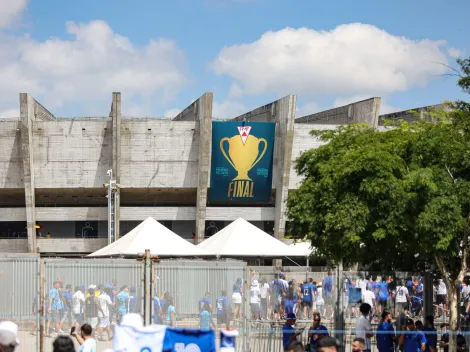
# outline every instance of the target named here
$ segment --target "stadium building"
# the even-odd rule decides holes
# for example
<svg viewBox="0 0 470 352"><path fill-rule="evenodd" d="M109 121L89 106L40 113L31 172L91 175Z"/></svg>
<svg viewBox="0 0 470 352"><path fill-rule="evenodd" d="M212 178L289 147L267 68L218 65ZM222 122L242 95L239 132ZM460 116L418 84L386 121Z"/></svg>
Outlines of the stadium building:
<svg viewBox="0 0 470 352"><path fill-rule="evenodd" d="M308 134L313 129L332 129L341 124L366 123L377 128L386 119L416 119L415 114L408 111L379 116L381 98L373 98L302 117L296 118L296 96L290 95L232 119L247 127L256 122L273 122L272 160L269 172L272 178L267 199L249 198L253 188L246 183L231 184L233 194L246 192L245 197L238 200L211 199L211 171L213 119L212 114L213 94L207 92L172 119L121 117L121 93L113 93L109 116L93 118L57 118L27 93L20 93L20 117L16 119L0 119L0 247L3 252L39 252L44 255L85 255L108 245L108 185L112 178L117 183L113 214L116 221L116 235L124 235L143 220L151 216L184 238L198 243L240 216L281 240L286 234L286 200L290 191L296 188L301 179L294 170L294 161L303 151L319 146L317 138ZM232 156L224 156L237 170L242 167L231 162ZM414 109L422 114L427 108Z"/></svg>

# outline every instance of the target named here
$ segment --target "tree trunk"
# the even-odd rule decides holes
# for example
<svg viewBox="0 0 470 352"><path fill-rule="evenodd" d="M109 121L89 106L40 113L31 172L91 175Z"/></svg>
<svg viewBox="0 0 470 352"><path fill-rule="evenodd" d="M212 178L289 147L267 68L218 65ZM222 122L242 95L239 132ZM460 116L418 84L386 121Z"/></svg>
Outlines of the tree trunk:
<svg viewBox="0 0 470 352"><path fill-rule="evenodd" d="M449 352L457 352L457 336L456 334L458 330L460 317L459 306L460 301L459 296L459 285L457 282L453 282L452 284L448 286L448 294L450 315L449 316Z"/></svg>

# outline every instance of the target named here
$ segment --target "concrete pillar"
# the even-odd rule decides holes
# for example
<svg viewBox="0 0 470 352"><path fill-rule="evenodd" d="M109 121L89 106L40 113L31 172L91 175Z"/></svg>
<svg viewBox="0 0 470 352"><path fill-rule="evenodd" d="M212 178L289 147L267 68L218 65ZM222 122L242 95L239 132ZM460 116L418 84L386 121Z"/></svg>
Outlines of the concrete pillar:
<svg viewBox="0 0 470 352"><path fill-rule="evenodd" d="M195 243L201 243L204 239L207 202L210 166L212 133L212 115L213 93L204 93L199 99L194 102L173 119L175 121L197 121L196 127L196 131L199 137L198 170L198 182L196 204L196 216Z"/></svg>
<svg viewBox="0 0 470 352"><path fill-rule="evenodd" d="M28 238L28 249L32 254L37 252L36 224L35 207L35 193L34 170L33 145L33 137L32 135L33 121L49 121L56 120L55 116L46 109L33 98L26 93L20 93L19 97L20 99L21 143L21 149L24 185L25 189L25 202Z"/></svg>
<svg viewBox="0 0 470 352"><path fill-rule="evenodd" d="M112 164L113 176L117 183L120 184L120 172L121 150L121 92L113 92L111 109L110 116L112 119L113 153ZM120 189L118 186L117 190L115 203L116 223L116 239L117 241L120 237Z"/></svg>
<svg viewBox="0 0 470 352"><path fill-rule="evenodd" d="M37 246L35 210L35 197L34 174L34 163L32 149L33 142L32 137L32 122L34 119L34 99L25 93L20 93L20 108L21 130L21 146L24 184L25 190L25 202L28 238L28 251L32 253L37 253Z"/></svg>

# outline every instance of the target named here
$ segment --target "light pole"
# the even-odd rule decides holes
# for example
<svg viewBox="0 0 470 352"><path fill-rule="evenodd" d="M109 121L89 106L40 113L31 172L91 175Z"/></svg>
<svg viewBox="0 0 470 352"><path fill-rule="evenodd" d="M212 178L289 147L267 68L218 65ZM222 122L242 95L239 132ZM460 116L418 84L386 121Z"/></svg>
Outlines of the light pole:
<svg viewBox="0 0 470 352"><path fill-rule="evenodd" d="M112 243L116 240L116 234L117 222L118 221L116 214L116 206L117 198L119 197L118 188L120 188L120 185L116 183L116 179L113 179L113 174L112 169L107 171L107 174L110 178L109 183L103 185L108 191L106 196L108 199L108 245Z"/></svg>

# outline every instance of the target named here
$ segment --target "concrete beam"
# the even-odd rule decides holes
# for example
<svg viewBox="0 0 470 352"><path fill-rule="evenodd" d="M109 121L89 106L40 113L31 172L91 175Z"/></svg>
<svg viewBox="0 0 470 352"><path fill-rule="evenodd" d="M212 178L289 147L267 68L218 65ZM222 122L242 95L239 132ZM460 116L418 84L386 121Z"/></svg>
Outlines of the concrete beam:
<svg viewBox="0 0 470 352"><path fill-rule="evenodd" d="M204 239L207 202L207 198L209 183L209 177L211 150L212 126L212 115L213 93L205 93L197 100L185 109L172 120L177 121L196 121L196 132L199 136L198 167L198 183L197 192L196 215L196 227L195 231L196 237L196 243L201 243Z"/></svg>
<svg viewBox="0 0 470 352"><path fill-rule="evenodd" d="M432 115L433 111L439 110L446 109L445 104L438 104L434 105L407 110L386 114L379 116L379 120L378 125L383 126L388 119L392 121L397 120L403 120L409 122L415 122L419 119L424 119L431 122L434 118Z"/></svg>
<svg viewBox="0 0 470 352"><path fill-rule="evenodd" d="M36 235L36 231L35 227L36 223L35 216L35 197L34 174L34 167L33 152L32 148L33 144L32 135L32 122L35 118L35 100L26 93L20 93L20 98L21 144L23 175L25 191L25 203L27 224L28 240L28 251L32 253L37 253Z"/></svg>
<svg viewBox="0 0 470 352"><path fill-rule="evenodd" d="M288 193L293 142L294 136L294 127L296 104L296 95L290 95L271 103L253 110L240 116L236 117L233 121L260 122L276 122L276 128L274 152L274 160L273 181L276 191L276 195L274 215L275 223L274 227L275 237L282 240L285 234L285 226L287 218L286 211L286 204Z"/></svg>
<svg viewBox="0 0 470 352"><path fill-rule="evenodd" d="M121 92L113 92L110 116L112 119L112 127L113 155L112 164L113 176L117 183L120 184L121 172L121 104ZM120 192L119 187L116 194L115 208L116 218L116 240L118 240L120 236Z"/></svg>
<svg viewBox="0 0 470 352"><path fill-rule="evenodd" d="M366 100L357 102L347 105L301 117L296 119L295 123L321 124L342 125L361 123L366 123L372 127L376 128L378 125L381 101L381 97L375 97Z"/></svg>

